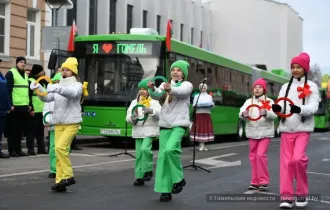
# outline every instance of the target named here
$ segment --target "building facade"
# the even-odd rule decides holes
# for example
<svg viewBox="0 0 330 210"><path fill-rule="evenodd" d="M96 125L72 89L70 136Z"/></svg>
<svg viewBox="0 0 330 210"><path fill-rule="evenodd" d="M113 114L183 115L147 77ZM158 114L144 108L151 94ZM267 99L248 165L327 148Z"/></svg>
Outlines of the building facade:
<svg viewBox="0 0 330 210"><path fill-rule="evenodd" d="M205 7L201 0L116 0L71 0L74 5L74 9L60 9L58 17L58 26L64 26L71 25L74 19L76 22L79 35L105 34L114 33L129 33L131 28L153 28L160 34L165 36L167 23L169 19L172 21L173 34L173 38L198 46L206 48L210 34L210 27L208 23L210 12L209 7Z"/></svg>
<svg viewBox="0 0 330 210"><path fill-rule="evenodd" d="M267 69L273 69L280 68L289 70L291 58L302 52L303 48L302 40L303 28L303 20L289 5L270 0L214 0L211 4L211 9L213 14L212 19L212 25L217 27L212 27L212 33L216 38L212 40L211 50L227 57L248 64L263 64L267 66Z"/></svg>
<svg viewBox="0 0 330 210"><path fill-rule="evenodd" d="M46 19L47 7L48 7L44 0L0 0L0 57L2 61L0 68L1 72L4 74L12 67L16 66L16 57L23 56L27 58L27 69L31 69L32 65L35 64L45 65L44 60L44 54L41 50L41 43L42 27L50 24Z"/></svg>

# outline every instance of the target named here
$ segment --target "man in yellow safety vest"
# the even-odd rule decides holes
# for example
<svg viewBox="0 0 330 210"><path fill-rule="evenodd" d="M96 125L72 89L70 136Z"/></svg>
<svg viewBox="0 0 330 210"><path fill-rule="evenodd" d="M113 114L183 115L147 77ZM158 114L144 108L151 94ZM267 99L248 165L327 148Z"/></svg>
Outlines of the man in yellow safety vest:
<svg viewBox="0 0 330 210"><path fill-rule="evenodd" d="M30 115L28 121L29 121L28 132L26 140L26 145L28 149L28 154L31 155L36 155L35 151L34 150L34 139L36 138L37 142L38 154L48 154L45 149L44 136L43 112L44 102L41 101L37 95L36 91L30 90L30 94L32 94L32 97L33 111L30 112ZM36 82L37 79L42 76L46 76L43 68L41 65L35 64L37 65L33 65L31 72L29 76L29 87L32 82ZM43 80L42 80L38 83L40 84L45 88L47 87L48 83L47 81Z"/></svg>
<svg viewBox="0 0 330 210"><path fill-rule="evenodd" d="M29 94L29 90L28 77L25 73L24 69L26 64L26 59L23 57L17 57L16 62L16 66L10 69L5 76L7 81L8 90L8 94L10 101L11 107L10 112L8 118L8 130L6 130L7 136L9 156L14 157L27 156L27 154L22 151L21 145L21 141L23 133L27 131L29 114L33 109L32 101L31 99L32 95Z"/></svg>

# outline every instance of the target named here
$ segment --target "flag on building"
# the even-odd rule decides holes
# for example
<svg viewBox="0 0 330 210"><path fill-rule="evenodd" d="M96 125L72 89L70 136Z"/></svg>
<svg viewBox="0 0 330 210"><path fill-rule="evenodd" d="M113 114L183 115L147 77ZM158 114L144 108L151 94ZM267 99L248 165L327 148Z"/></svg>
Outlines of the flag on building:
<svg viewBox="0 0 330 210"><path fill-rule="evenodd" d="M168 51L171 51L171 38L173 34L171 21L169 19L167 25L166 41L166 46Z"/></svg>
<svg viewBox="0 0 330 210"><path fill-rule="evenodd" d="M78 35L77 31L77 27L75 23L75 20L73 20L72 26L70 31L70 35L68 45L67 51L72 52L74 51L74 44L75 40L74 42L76 36Z"/></svg>

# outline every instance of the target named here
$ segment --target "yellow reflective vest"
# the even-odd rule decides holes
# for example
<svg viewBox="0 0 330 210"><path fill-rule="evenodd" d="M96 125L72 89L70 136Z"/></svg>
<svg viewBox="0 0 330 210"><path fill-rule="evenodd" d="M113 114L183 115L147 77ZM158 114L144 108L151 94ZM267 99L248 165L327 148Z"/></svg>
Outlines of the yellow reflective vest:
<svg viewBox="0 0 330 210"><path fill-rule="evenodd" d="M24 75L24 79L18 71L17 68L14 67L9 70L13 75L13 81L14 81L12 94L12 98L13 106L28 106L29 104L29 90L28 77L25 73Z"/></svg>

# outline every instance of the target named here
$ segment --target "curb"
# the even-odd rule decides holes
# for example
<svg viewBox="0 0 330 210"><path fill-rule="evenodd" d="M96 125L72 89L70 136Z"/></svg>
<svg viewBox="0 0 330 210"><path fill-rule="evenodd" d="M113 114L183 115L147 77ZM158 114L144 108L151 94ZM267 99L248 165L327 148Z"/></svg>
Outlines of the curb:
<svg viewBox="0 0 330 210"><path fill-rule="evenodd" d="M80 145L87 144L93 144L110 142L110 141L107 137L97 136L79 136L79 134L76 138L76 144ZM2 149L2 150L6 150L8 149L7 138L3 138L1 143ZM25 139L21 141L21 143L22 149L26 149L26 137L23 138ZM45 137L45 143L47 149L48 147L48 140L46 136ZM35 139L35 141L35 147L37 144Z"/></svg>

